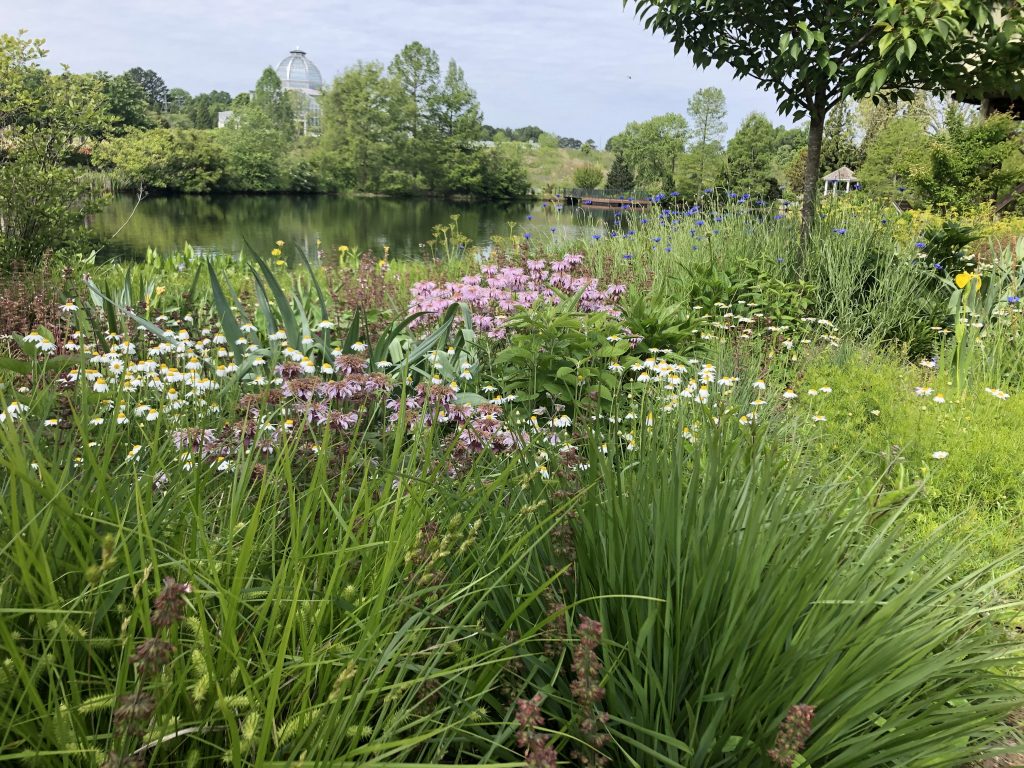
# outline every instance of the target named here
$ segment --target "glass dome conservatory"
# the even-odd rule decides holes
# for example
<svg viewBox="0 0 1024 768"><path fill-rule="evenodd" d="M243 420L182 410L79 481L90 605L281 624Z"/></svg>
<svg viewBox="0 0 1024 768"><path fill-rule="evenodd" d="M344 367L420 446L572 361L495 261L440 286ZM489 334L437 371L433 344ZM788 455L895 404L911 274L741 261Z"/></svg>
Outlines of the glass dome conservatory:
<svg viewBox="0 0 1024 768"><path fill-rule="evenodd" d="M288 90L315 91L318 96L323 86L321 73L314 63L307 57L304 51L296 49L291 51L288 56L281 61L276 71L282 82L283 89Z"/></svg>
<svg viewBox="0 0 1024 768"><path fill-rule="evenodd" d="M303 134L319 135L320 125L320 107L317 99L322 94L323 80L320 71L302 50L294 49L281 61L276 70L284 90L295 94L296 117L300 130Z"/></svg>

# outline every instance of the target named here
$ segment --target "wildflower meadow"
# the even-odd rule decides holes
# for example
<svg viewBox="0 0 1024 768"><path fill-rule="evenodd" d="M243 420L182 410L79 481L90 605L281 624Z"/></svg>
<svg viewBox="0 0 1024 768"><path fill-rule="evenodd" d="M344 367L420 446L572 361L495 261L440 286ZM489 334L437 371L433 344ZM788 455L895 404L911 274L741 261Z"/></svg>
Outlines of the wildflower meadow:
<svg viewBox="0 0 1024 768"><path fill-rule="evenodd" d="M1017 749L1014 723L1024 705L1019 659L1024 455L1020 452L1024 243L978 239L956 248L912 215L850 197L827 200L810 241L800 243L797 211L740 194L625 201L601 227L563 227L575 214L557 200L485 249L461 248L407 261L337 243L254 242L236 253L152 252L140 263L80 261L50 271L51 307L0 317L0 761L21 765L168 766L792 766L841 768L983 765Z"/></svg>

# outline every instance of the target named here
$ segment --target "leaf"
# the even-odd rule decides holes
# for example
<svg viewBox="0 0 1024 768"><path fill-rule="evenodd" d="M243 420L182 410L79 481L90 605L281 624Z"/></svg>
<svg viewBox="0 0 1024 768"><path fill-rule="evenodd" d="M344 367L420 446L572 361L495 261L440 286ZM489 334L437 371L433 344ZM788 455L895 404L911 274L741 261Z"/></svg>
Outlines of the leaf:
<svg viewBox="0 0 1024 768"><path fill-rule="evenodd" d="M255 260L277 305L290 345L297 349L301 346L301 339L297 322L291 304L275 276L266 263L251 246L246 243L250 250L249 257Z"/></svg>
<svg viewBox="0 0 1024 768"><path fill-rule="evenodd" d="M219 316L222 330L232 351L236 364L241 362L243 355L243 351L238 343L242 336L242 332L227 300L211 263L207 263L214 304Z"/></svg>

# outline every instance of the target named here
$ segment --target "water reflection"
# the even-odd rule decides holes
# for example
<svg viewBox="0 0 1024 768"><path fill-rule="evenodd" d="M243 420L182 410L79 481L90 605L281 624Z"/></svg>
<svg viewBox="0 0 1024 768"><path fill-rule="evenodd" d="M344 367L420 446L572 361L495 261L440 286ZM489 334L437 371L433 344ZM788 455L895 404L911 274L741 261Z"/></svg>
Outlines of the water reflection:
<svg viewBox="0 0 1024 768"><path fill-rule="evenodd" d="M409 257L423 254L436 224L449 224L451 215L459 214L458 228L476 245L488 245L493 235L523 234L529 232L548 235L554 226L558 235L567 237L591 232L603 226L600 215L594 220L592 211L556 212L553 205L538 203L467 203L426 199L349 198L332 196L265 196L225 195L215 196L150 197L137 206L135 197L117 196L105 210L93 217L92 226L105 239L117 234L100 252L103 259L141 259L149 246L163 253L173 252L188 242L197 250L239 252L247 240L253 247L266 248L279 239L304 245L312 252L320 239L325 251L334 251L339 244L362 250L370 248L379 253L389 245L392 257Z"/></svg>

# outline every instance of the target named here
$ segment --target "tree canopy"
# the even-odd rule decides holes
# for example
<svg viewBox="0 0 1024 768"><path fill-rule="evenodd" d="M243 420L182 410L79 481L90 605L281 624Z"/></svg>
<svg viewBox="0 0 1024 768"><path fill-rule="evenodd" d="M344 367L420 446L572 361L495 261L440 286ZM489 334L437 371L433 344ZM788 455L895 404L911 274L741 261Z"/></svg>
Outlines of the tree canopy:
<svg viewBox="0 0 1024 768"><path fill-rule="evenodd" d="M828 111L848 96L881 95L900 98L911 96L913 86L937 90L947 87L955 70L947 61L959 62L960 71L968 62L989 61L1003 68L1011 39L1003 36L1020 31L1021 7L998 7L989 0L962 0L958 2L931 2L927 0L848 0L844 3L780 0L624 0L624 5L632 5L646 28L664 33L672 40L676 54L685 47L698 67L730 66L738 77L750 77L763 89L775 93L782 113L811 119L804 185L803 236L808 238L813 220L818 186L822 135ZM986 76L975 66L979 78Z"/></svg>

